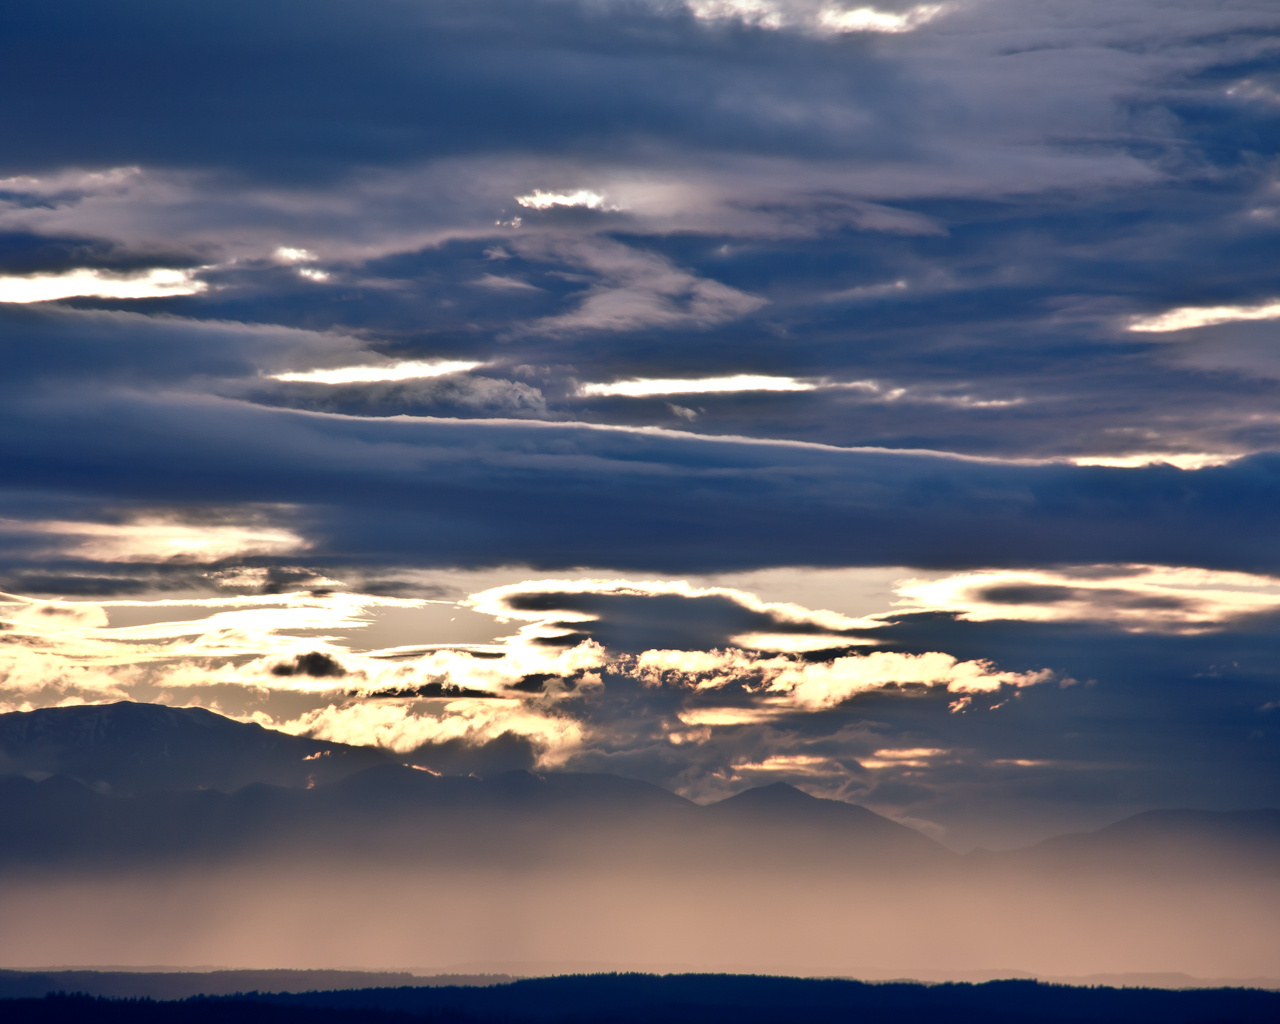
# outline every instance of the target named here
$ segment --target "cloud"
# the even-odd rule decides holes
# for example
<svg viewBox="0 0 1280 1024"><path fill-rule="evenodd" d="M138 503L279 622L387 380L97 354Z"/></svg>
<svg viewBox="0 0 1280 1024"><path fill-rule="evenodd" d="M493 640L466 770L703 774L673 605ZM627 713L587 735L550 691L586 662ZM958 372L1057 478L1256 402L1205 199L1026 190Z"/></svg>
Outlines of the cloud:
<svg viewBox="0 0 1280 1024"><path fill-rule="evenodd" d="M537 287L519 279L487 273L472 283L477 286L500 291L542 291Z"/></svg>
<svg viewBox="0 0 1280 1024"><path fill-rule="evenodd" d="M268 375L271 379L289 382L315 383L335 385L342 384L383 382L424 379L471 371L485 364L477 362L440 360L436 361L408 361L381 366L353 366L305 371L277 373Z"/></svg>
<svg viewBox="0 0 1280 1024"><path fill-rule="evenodd" d="M533 580L504 585L472 595L465 604L500 620L524 620L518 635L526 642L540 644L570 638L570 646L584 633L616 652L640 652L659 638L681 638L703 649L729 644L761 650L817 650L876 642L867 634L878 625L872 620L781 602L764 602L751 593L724 587L695 587L684 581L582 578ZM649 672L651 651L641 655L640 668ZM721 654L686 655L690 658L705 657L718 666Z"/></svg>
<svg viewBox="0 0 1280 1024"><path fill-rule="evenodd" d="M4 647L6 707L44 706L69 700L148 699L166 693L284 730L336 741L380 746L401 754L451 744L482 748L509 734L531 744L542 766L566 765L590 747L652 742L647 733L629 740L619 736L610 703L619 700L654 704L646 713L667 745L709 741L716 730L757 726L838 706L859 694L939 687L954 693L989 693L1042 681L1049 673L1001 673L985 662L962 662L948 655L878 652L811 662L794 655L731 649L675 650L643 649L646 637L666 631L671 596L683 601L686 618L705 618L704 637L767 620L775 634L840 641L868 624L837 613L763 601L748 593L671 581L577 580L520 582L472 595L464 604L500 619L517 618L530 623L480 655L459 648L359 650L347 636L400 609L422 609L428 602L374 597L345 592L189 599L37 602L9 595L0 608L13 642ZM567 642L547 644L568 631L575 633Z"/></svg>
<svg viewBox="0 0 1280 1024"><path fill-rule="evenodd" d="M952 693L992 693L1006 686L1019 687L1040 684L1053 678L1053 671L1002 672L986 661L961 661L940 651L916 654L882 651L838 657L826 662L808 662L786 657L761 657L741 651L646 651L636 658L636 670L648 686L679 686L704 691L745 684L760 695L763 707L812 711L834 707L859 694L912 687L941 688ZM694 719L690 723L710 724L706 718ZM731 717L729 721L717 724L742 724Z"/></svg>
<svg viewBox="0 0 1280 1024"><path fill-rule="evenodd" d="M1088 566L1058 571L988 571L955 575L928 581L906 580L896 586L903 609L954 612L971 621L1019 620L1049 622L1090 622L1120 630L1192 633L1227 629L1247 618L1280 615L1280 578L1244 573L1145 565Z"/></svg>
<svg viewBox="0 0 1280 1024"><path fill-rule="evenodd" d="M749 25L769 30L799 27L822 34L877 33L897 34L911 31L933 20L949 8L950 4L917 5L901 12L881 10L870 6L847 8L803 0L685 0L688 8L696 18L708 21L737 20Z"/></svg>
<svg viewBox="0 0 1280 1024"><path fill-rule="evenodd" d="M1158 315L1134 318L1127 329L1136 332L1159 333L1179 331L1238 321L1267 320L1280 319L1280 302L1270 302L1251 306L1180 307Z"/></svg>
<svg viewBox="0 0 1280 1024"><path fill-rule="evenodd" d="M385 704L338 707L331 705L280 725L283 731L335 742L381 747L399 753L409 753L424 748L459 740L477 747L509 734L531 741L538 753L537 766L543 768L562 767L582 741L581 727L571 719L540 714L518 700L476 701L463 699L448 702L439 715L416 713L404 705Z"/></svg>
<svg viewBox="0 0 1280 1024"><path fill-rule="evenodd" d="M607 384L584 384L579 387L579 393L588 396L613 396L641 397L657 395L698 394L749 391L812 391L814 386L791 378L760 375L739 374L731 377L709 378L698 380L635 380L619 381Z"/></svg>
<svg viewBox="0 0 1280 1024"><path fill-rule="evenodd" d="M551 257L589 273L594 280L571 311L535 321L526 329L551 335L588 330L627 331L646 327L686 325L708 327L744 316L764 306L765 300L709 279L702 278L680 269L659 255L605 240L541 240L517 243L518 250L526 256L546 258Z"/></svg>
<svg viewBox="0 0 1280 1024"><path fill-rule="evenodd" d="M818 25L829 31L837 33L862 32L898 33L909 32L933 20L949 8L950 4L927 4L914 6L903 12L887 12L871 7L863 7L847 10L824 8L818 15Z"/></svg>
<svg viewBox="0 0 1280 1024"><path fill-rule="evenodd" d="M535 189L532 193L516 197L516 202L523 207L536 210L545 210L557 207L580 207L588 209L619 209L605 205L605 197L598 193L583 189L564 193L546 192Z"/></svg>
<svg viewBox="0 0 1280 1024"><path fill-rule="evenodd" d="M59 538L42 555L95 562L122 562L208 564L234 558L289 555L304 550L309 546L303 538L287 530L263 525L211 523L192 524L159 517L143 516L132 522L119 524L86 522L0 520L0 534L31 534Z"/></svg>
<svg viewBox="0 0 1280 1024"><path fill-rule="evenodd" d="M0 277L11 283L93 281L64 300L0 305L0 518L0 572L11 590L48 598L7 603L1 635L11 704L131 698L188 702L408 744L426 736L436 770L491 762L446 759L510 748L514 765L572 748L567 766L642 776L704 798L774 778L956 829L1033 830L1153 805L1277 802L1276 735L1257 710L1274 698L1279 419L1273 318L1277 12L1269 0L998 0L950 5L779 0L714 4L475 0L112 5L15 1L0 86L25 101L1 108ZM462 599L511 583L504 624ZM183 288L125 297L159 270L187 276ZM347 675L273 674L315 654Z"/></svg>
<svg viewBox="0 0 1280 1024"><path fill-rule="evenodd" d="M83 296L124 299L153 298L197 294L208 288L205 282L194 279L192 271L156 268L137 274L123 275L106 271L84 268L57 274L18 276L0 276L0 302L15 303L43 302Z"/></svg>

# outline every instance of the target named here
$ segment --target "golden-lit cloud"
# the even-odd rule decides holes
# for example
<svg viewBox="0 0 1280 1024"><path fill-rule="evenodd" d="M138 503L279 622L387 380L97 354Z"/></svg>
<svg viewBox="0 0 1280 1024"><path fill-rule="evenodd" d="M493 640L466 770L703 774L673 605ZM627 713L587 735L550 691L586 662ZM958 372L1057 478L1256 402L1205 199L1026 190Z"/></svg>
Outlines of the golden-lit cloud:
<svg viewBox="0 0 1280 1024"><path fill-rule="evenodd" d="M937 759L952 752L941 748L883 748L875 751L871 757L864 757L859 760L863 767L874 770L901 768L925 768Z"/></svg>
<svg viewBox="0 0 1280 1024"><path fill-rule="evenodd" d="M1046 622L1104 622L1126 631L1190 633L1219 629L1247 617L1280 613L1280 578L1246 573L1152 565L1087 566L1071 570L990 570L961 573L935 580L907 580L898 584L899 606L907 611L946 611L970 621L1016 620Z"/></svg>
<svg viewBox="0 0 1280 1024"><path fill-rule="evenodd" d="M0 596L0 615L8 642L0 647L0 703L8 711L65 703L135 700L203 706L247 721L331 741L378 746L400 755L443 744L482 747L505 736L522 740L542 767L564 766L595 744L641 743L706 744L721 730L764 728L827 710L866 693L917 690L973 695L1043 683L1051 672L1005 672L987 661L958 659L941 651L916 654L880 651L815 660L785 648L788 641L847 649L862 641L844 633L876 627L879 621L783 602L767 602L746 591L671 581L585 578L528 581L488 588L458 602L367 595L340 588L275 594L81 601ZM696 624L706 610L723 631L745 616L770 622L779 644L682 649L612 650L590 633L609 624L617 600L634 616L676 616ZM437 644L373 647L360 639L383 616L423 615L440 604L520 624L513 634L477 647ZM639 694L658 711L631 732L608 708L614 692ZM215 585L235 585L258 579L248 569L212 574ZM782 772L787 761L752 760L753 770ZM796 762L795 772L815 774L817 762ZM654 628L623 619L624 628Z"/></svg>
<svg viewBox="0 0 1280 1024"><path fill-rule="evenodd" d="M1050 670L1019 673L1001 671L985 660L962 661L940 651L915 654L881 651L839 657L827 662L808 662L784 656L762 657L738 650L717 651L646 651L634 660L634 674L649 686L678 686L697 691L721 689L736 684L761 695L764 705L779 709L814 711L833 707L861 693L905 687L939 688L962 694L995 692L1005 686L1022 687L1046 681L1053 676ZM698 724L710 724L706 716L697 720Z"/></svg>
<svg viewBox="0 0 1280 1024"><path fill-rule="evenodd" d="M231 558L267 555L285 555L306 549L310 545L302 537L286 529L257 524L183 523L160 517L144 517L128 523L117 524L88 522L0 520L0 533L45 535L51 538L49 555L100 562L148 562L212 563Z"/></svg>
<svg viewBox="0 0 1280 1024"><path fill-rule="evenodd" d="M450 701L438 709L424 709L405 703L362 703L343 706L330 705L306 713L294 720L274 724L280 730L334 742L379 747L406 754L426 745L457 741L477 746L510 734L530 741L537 751L539 767L559 767L582 745L583 727L571 718L549 714L518 699L485 700L463 699Z"/></svg>
<svg viewBox="0 0 1280 1024"><path fill-rule="evenodd" d="M830 758L816 755L794 754L784 755L780 754L770 756L757 762L741 762L732 765L733 771L739 773L783 774L789 776L827 777L846 773L844 766Z"/></svg>
<svg viewBox="0 0 1280 1024"><path fill-rule="evenodd" d="M765 651L797 651L820 650L838 646L870 645L876 642L873 638L853 634L878 628L881 623L869 617L854 617L830 610L808 608L792 602L768 602L745 590L718 586L695 586L684 580L635 580L614 578L536 579L500 586L472 595L465 604L500 621L519 620L528 623L517 631L527 641L554 639L574 629L600 620L600 612L584 604L605 605L610 598L677 598L689 601L688 616L695 617L697 601L719 600L742 609L745 621L754 620L770 628L741 631L729 638L734 646ZM599 598L599 602L581 602L575 598ZM669 652L648 652L658 658ZM697 658L699 652L680 652Z"/></svg>

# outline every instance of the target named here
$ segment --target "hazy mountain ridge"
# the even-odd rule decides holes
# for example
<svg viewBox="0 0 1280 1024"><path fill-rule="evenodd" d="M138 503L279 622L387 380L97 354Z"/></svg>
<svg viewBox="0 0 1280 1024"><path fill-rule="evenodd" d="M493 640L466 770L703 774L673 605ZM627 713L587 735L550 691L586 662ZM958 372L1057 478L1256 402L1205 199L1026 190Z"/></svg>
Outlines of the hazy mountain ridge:
<svg viewBox="0 0 1280 1024"><path fill-rule="evenodd" d="M963 859L916 831L855 804L815 798L783 783L762 786L703 807L644 781L602 774L505 772L487 776L448 776L396 763L385 753L280 734L203 710L125 703L0 714L0 813L8 826L0 834L0 863L145 861L175 857L211 860L299 846L352 854L398 850L409 856L526 861L568 850L585 859L626 842L637 852L661 847L672 856L709 846L723 861L749 863L782 857L910 868L955 868ZM1263 869L1280 866L1280 810L1225 812L1165 810L1146 812L1094 832L1059 836L1025 850L969 855L966 864L996 871L1010 864L1044 868L1183 866L1188 860L1248 861Z"/></svg>
<svg viewBox="0 0 1280 1024"><path fill-rule="evenodd" d="M109 963L236 964L295 968L552 961L719 970L735 967L848 976L861 965L909 978L911 970L984 971L1004 965L1042 977L1179 970L1200 977L1280 976L1280 847L1272 841L1274 812L1235 815L1165 812L1012 853L961 856L905 826L855 805L812 797L784 784L761 787L703 806L642 781L609 775L509 772L482 777L442 775L382 759L361 771L290 787L257 781L233 790L144 788L133 794L93 787L65 775L0 777L0 962L6 966ZM156 771L165 772L164 744L154 744ZM230 733L256 728L227 721Z"/></svg>
<svg viewBox="0 0 1280 1024"><path fill-rule="evenodd" d="M111 704L64 707L0 714L0 775L69 776L105 792L129 794L169 790L211 789L229 791L257 782L296 787L331 780L391 760L383 751L294 736L234 720L200 708L176 708L165 705L121 702Z"/></svg>
<svg viewBox="0 0 1280 1024"><path fill-rule="evenodd" d="M515 980L513 976L501 974L459 973L425 976L406 971L276 970L156 971L67 970L24 971L0 969L0 999L38 998L50 993L79 993L96 997L136 999L183 999L198 995L231 995L249 992L273 993L436 985L471 986L498 984Z"/></svg>

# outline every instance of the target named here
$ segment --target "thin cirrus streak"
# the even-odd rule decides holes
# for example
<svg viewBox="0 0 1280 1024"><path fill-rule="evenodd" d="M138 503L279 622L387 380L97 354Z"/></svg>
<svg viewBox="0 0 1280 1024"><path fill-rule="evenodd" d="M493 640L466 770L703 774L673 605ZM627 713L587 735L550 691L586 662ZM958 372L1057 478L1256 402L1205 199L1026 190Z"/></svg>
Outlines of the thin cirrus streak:
<svg viewBox="0 0 1280 1024"><path fill-rule="evenodd" d="M788 377L746 374L723 377L698 379L648 379L626 380L609 383L592 383L579 386L579 393L587 397L608 396L645 397L651 396L726 393L760 391L813 391L820 385Z"/></svg>
<svg viewBox="0 0 1280 1024"><path fill-rule="evenodd" d="M360 383L378 383L431 378L470 371L484 365L483 361L439 360L435 361L404 361L382 366L352 366L304 371L285 372L267 375L271 379L287 382L314 383L333 385Z"/></svg>
<svg viewBox="0 0 1280 1024"><path fill-rule="evenodd" d="M1167 333L1239 321L1260 321L1280 319L1280 302L1275 301L1249 306L1180 307L1158 315L1136 318L1129 324L1128 331L1144 333Z"/></svg>

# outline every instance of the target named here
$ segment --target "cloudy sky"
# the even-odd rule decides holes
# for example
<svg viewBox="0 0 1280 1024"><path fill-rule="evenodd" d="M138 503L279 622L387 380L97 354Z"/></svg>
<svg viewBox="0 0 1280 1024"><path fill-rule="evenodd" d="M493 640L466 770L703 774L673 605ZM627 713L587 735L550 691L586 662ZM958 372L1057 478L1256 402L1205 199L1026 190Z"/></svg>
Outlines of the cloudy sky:
<svg viewBox="0 0 1280 1024"><path fill-rule="evenodd" d="M914 5L810 0L118 0L9 0L0 110L0 710L128 699L196 706L326 739L379 744L435 770L568 769L634 775L704 801L775 780L867 805L957 847L1014 845L1149 808L1280 806L1280 11L1272 0L969 0Z"/></svg>

